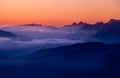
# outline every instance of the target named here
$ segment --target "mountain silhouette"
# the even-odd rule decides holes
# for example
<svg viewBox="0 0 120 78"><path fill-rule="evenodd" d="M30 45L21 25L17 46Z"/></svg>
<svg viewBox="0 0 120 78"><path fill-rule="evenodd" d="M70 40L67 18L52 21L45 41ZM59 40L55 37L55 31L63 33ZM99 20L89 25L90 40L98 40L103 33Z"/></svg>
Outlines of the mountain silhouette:
<svg viewBox="0 0 120 78"><path fill-rule="evenodd" d="M14 37L16 35L8 31L0 30L0 37Z"/></svg>
<svg viewBox="0 0 120 78"><path fill-rule="evenodd" d="M42 25L40 24L30 23L32 24L28 24L18 25L21 26L38 26L42 27Z"/></svg>
<svg viewBox="0 0 120 78"><path fill-rule="evenodd" d="M37 64L45 64L45 66L48 65L54 67L58 70L57 72L61 71L60 77L61 76L67 78L100 78L114 78L112 77L118 78L120 77L119 73L120 67L120 44L106 44L95 42L91 43L75 44L74 45L66 46L50 49L44 50L40 50L33 53L25 57L28 59L33 59L31 60L36 61L37 59ZM62 70L63 68L64 72L60 70ZM59 69L56 68L61 68Z"/></svg>
<svg viewBox="0 0 120 78"><path fill-rule="evenodd" d="M120 20L116 20L112 19L110 21L106 23L101 25L101 27L97 33L92 37L94 37L100 41L104 42L113 43L120 43Z"/></svg>
<svg viewBox="0 0 120 78"><path fill-rule="evenodd" d="M57 54L60 55L58 54L69 55L67 56L71 55L69 56L78 55L84 54L89 55L94 55L98 54L98 55L102 54L106 54L109 53L107 54L112 53L119 53L120 55L120 48L119 50L120 44L107 44L96 42L90 42L88 43L80 43L68 46L64 46L56 48L50 49L41 50L37 51L30 55L38 55L39 57L39 53L43 52L44 53L48 52L49 53Z"/></svg>
<svg viewBox="0 0 120 78"><path fill-rule="evenodd" d="M42 77L47 78L114 78L118 78L120 77L119 72L120 74L120 48L120 44L105 44L97 42L92 42L94 43L80 43L72 45L49 49L39 50L27 55L14 57L1 56L0 69L0 73L4 73L0 75L0 77L8 78L8 76L12 77L13 78L19 78L23 77L28 78L34 78L34 77L38 78ZM16 74L16 75L14 74L15 72ZM10 71L12 72L9 72ZM20 73L22 74L19 74Z"/></svg>
<svg viewBox="0 0 120 78"><path fill-rule="evenodd" d="M116 20L116 19L111 19L107 22L108 23L98 22L94 24L89 24L81 21L81 22L78 23L75 22L72 24L71 25L65 25L65 27L71 27L71 26L74 26L75 27L75 26L78 26L81 27L82 29L89 29L90 28L91 29L91 28L95 28L95 29L98 28L101 29L101 28L103 29L104 28L106 29L107 26L108 28L113 27L114 29L116 28L116 29L119 28L120 29L120 26L119 25L120 25L120 20ZM116 28L116 27L118 27Z"/></svg>

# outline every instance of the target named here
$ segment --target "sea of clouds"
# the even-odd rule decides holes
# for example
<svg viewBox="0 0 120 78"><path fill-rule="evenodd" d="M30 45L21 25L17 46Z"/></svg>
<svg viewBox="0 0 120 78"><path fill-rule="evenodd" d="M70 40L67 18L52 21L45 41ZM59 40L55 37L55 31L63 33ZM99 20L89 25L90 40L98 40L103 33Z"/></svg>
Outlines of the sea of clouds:
<svg viewBox="0 0 120 78"><path fill-rule="evenodd" d="M10 27L1 27L0 29L6 31L10 32L11 33L16 35L13 37L0 37L0 48L1 54L11 54L9 55L17 53L18 55L22 54L26 54L36 51L36 50L45 49L53 48L61 46L69 45L77 43L83 43L89 41L89 40L93 34L94 34L98 31L89 31L83 30L77 27L65 27L61 28L49 27L33 26L14 26Z"/></svg>

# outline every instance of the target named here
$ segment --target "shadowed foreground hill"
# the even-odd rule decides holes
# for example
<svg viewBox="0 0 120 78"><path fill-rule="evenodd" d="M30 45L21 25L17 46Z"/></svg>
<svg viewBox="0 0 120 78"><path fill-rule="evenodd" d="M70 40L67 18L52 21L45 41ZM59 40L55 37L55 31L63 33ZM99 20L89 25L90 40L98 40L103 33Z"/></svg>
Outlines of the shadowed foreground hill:
<svg viewBox="0 0 120 78"><path fill-rule="evenodd" d="M63 61L62 62L66 60L67 63L69 59L69 62L73 62L71 61L75 62L75 61L79 63L80 63L80 65L84 64L84 63L88 64L86 63L91 63L92 65L92 61L94 63L102 62L106 64L108 64L108 66L114 65L118 65L120 68L120 44L106 44L94 42L95 43L90 43L76 44L69 46L65 46L52 49L44 50L40 50L32 54L31 53L31 57L37 59L41 58L40 56L44 57L45 58L49 58L49 59L51 58L57 60L57 58L60 59L58 58L62 58Z"/></svg>
<svg viewBox="0 0 120 78"><path fill-rule="evenodd" d="M10 77L15 78L120 78L120 44L106 44L98 43L94 42L96 43L89 43L77 44L69 46L65 46L51 49L44 50L40 50L28 55L20 57L7 57L1 58L0 69L0 78L6 78Z"/></svg>

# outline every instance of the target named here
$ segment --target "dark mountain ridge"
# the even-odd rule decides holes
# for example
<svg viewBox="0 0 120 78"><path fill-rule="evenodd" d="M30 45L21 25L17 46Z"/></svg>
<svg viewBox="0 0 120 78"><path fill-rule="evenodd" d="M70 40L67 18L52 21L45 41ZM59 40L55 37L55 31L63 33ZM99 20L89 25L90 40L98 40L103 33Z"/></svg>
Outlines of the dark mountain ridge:
<svg viewBox="0 0 120 78"><path fill-rule="evenodd" d="M111 43L120 43L120 20L117 20L111 19L109 22L102 25L101 26L101 27L97 33L92 37L96 38L98 41L102 42Z"/></svg>
<svg viewBox="0 0 120 78"><path fill-rule="evenodd" d="M36 53L40 54L38 53L43 52L45 52L46 51L54 53L54 51L57 55L57 53L60 54L58 53L63 54L61 53L65 54L69 54L69 53L73 54L78 53L79 54L83 53L87 54L85 53L92 54L96 53L100 54L105 53L103 54L108 53L119 53L120 55L120 44L119 43L117 44L108 44L97 42L89 42L85 43L80 43L68 46L64 46L56 48L50 49L41 50L34 52L33 56L34 54L38 55Z"/></svg>
<svg viewBox="0 0 120 78"><path fill-rule="evenodd" d="M41 63L41 59L42 61L42 63L54 66L58 68L62 69L63 67L64 72L60 73L62 74L62 77L68 78L78 78L82 77L89 78L109 78L114 78L112 77L118 78L120 77L119 73L120 67L120 44L107 44L96 42L92 42L90 43L80 43L68 46L66 46L50 49L44 50L40 50L33 53L27 56L27 59L31 59L38 60L37 64ZM72 74L72 77L70 77L70 74ZM66 70L67 69L69 70ZM73 72L74 71L76 72Z"/></svg>
<svg viewBox="0 0 120 78"><path fill-rule="evenodd" d="M66 25L63 27L79 27L83 29L94 29L99 28L100 29L107 28L105 27L111 28L111 27L115 29L119 28L120 30L120 20L112 19L109 20L109 21L105 23L103 22L98 22L94 24L90 24L83 22L76 23L76 22L70 25Z"/></svg>
<svg viewBox="0 0 120 78"><path fill-rule="evenodd" d="M14 37L16 35L8 31L0 30L0 37Z"/></svg>
<svg viewBox="0 0 120 78"><path fill-rule="evenodd" d="M46 78L118 78L120 77L119 72L120 74L120 44L107 44L96 42L93 42L89 43L81 43L75 44L68 46L64 46L56 48L49 49L43 50L39 50L30 54L24 56L18 57L1 57L0 68L1 68L0 73L6 74L7 72L6 78L9 76L13 78L19 78L23 77L30 78L41 78L39 77ZM17 74L17 76L16 77L14 73L18 73ZM0 76L5 78L5 76L1 75ZM13 72L8 72L11 70ZM18 74L19 73L21 73L23 74ZM3 70L5 71L2 71ZM9 73L11 74L8 74Z"/></svg>

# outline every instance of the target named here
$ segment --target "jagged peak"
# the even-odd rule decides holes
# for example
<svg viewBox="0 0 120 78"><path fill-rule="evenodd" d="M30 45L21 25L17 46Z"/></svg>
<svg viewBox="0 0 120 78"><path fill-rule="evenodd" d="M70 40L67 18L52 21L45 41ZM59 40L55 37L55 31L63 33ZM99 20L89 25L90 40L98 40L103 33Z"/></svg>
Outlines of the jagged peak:
<svg viewBox="0 0 120 78"><path fill-rule="evenodd" d="M82 25L86 23L82 22L81 20L78 24L78 25Z"/></svg>
<svg viewBox="0 0 120 78"><path fill-rule="evenodd" d="M103 25L105 23L101 22L97 22L97 23L94 24L96 25Z"/></svg>
<svg viewBox="0 0 120 78"><path fill-rule="evenodd" d="M75 22L71 24L74 26L79 25Z"/></svg>

